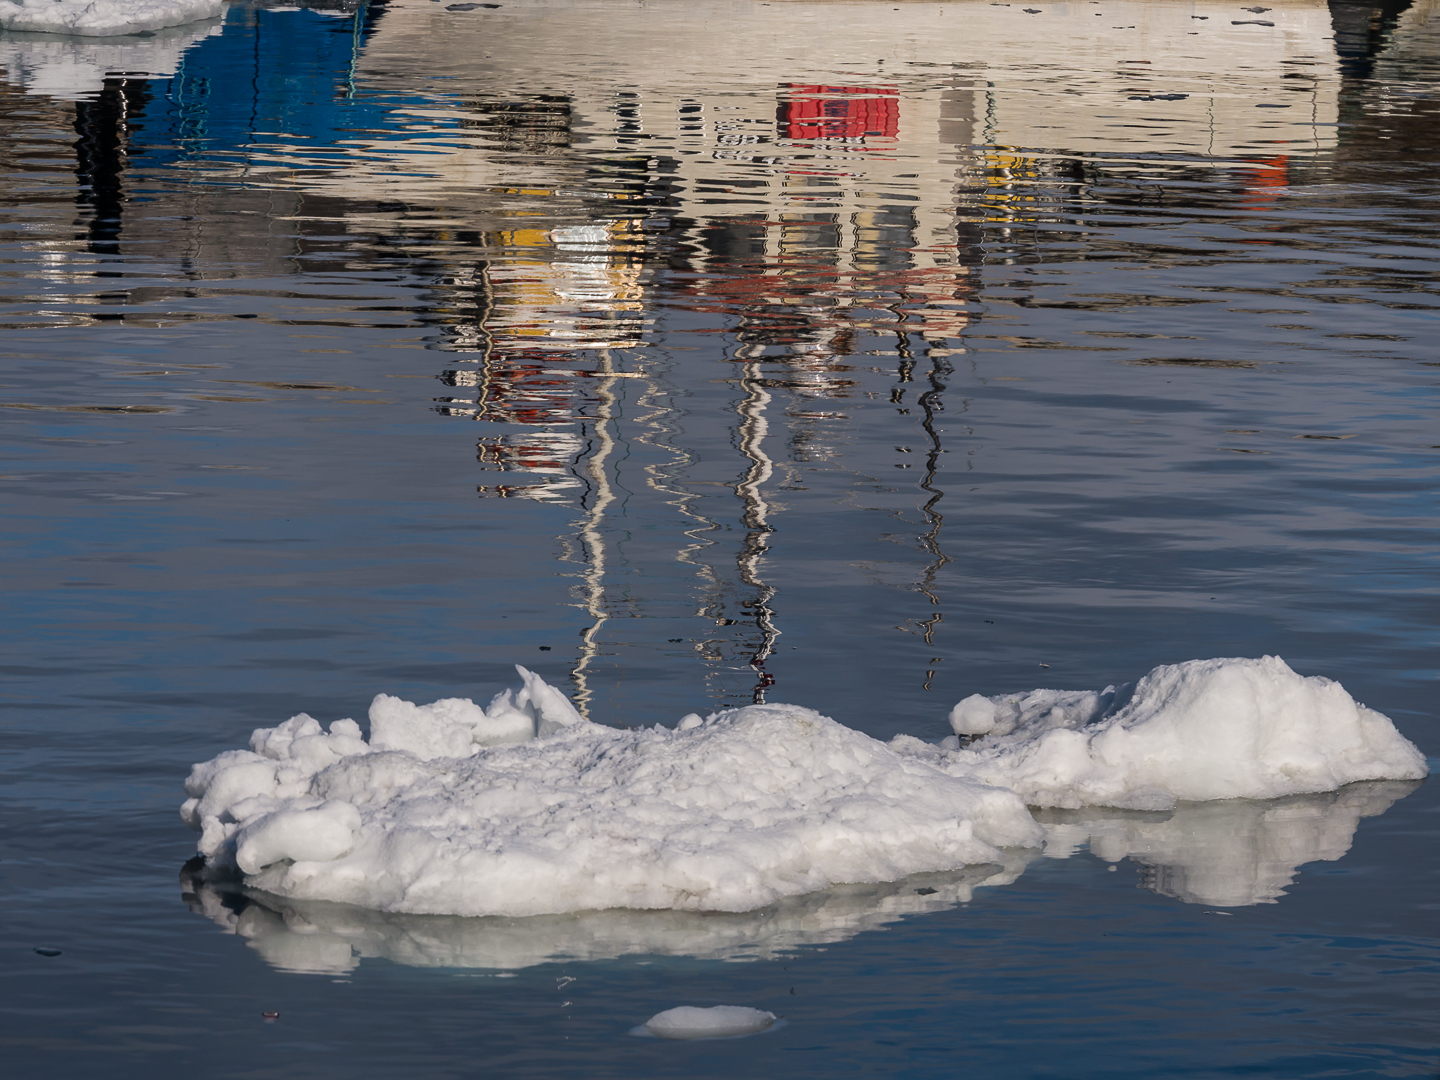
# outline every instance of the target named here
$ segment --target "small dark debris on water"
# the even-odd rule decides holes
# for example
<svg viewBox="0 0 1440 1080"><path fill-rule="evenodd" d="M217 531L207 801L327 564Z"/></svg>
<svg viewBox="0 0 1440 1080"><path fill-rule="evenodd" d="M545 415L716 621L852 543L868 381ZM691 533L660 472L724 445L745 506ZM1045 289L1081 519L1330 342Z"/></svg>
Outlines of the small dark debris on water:
<svg viewBox="0 0 1440 1080"><path fill-rule="evenodd" d="M1026 13L1035 14L1042 13L1043 9L1034 9L1026 8L1022 10Z"/></svg>
<svg viewBox="0 0 1440 1080"><path fill-rule="evenodd" d="M993 620L992 620L987 619L983 621L987 624L992 624L993 626Z"/></svg>
<svg viewBox="0 0 1440 1080"><path fill-rule="evenodd" d="M1157 94L1155 95L1130 95L1127 100L1154 101L1167 101L1182 100L1186 99L1190 95L1184 94Z"/></svg>
<svg viewBox="0 0 1440 1080"><path fill-rule="evenodd" d="M460 4L451 4L446 6L446 11L460 11L460 12L476 10L480 5L472 3L462 3Z"/></svg>
<svg viewBox="0 0 1440 1080"><path fill-rule="evenodd" d="M553 647L547 646L540 646L538 651L551 651Z"/></svg>
<svg viewBox="0 0 1440 1080"><path fill-rule="evenodd" d="M1208 21L1209 17L1207 16L1196 16L1192 15L1190 19L1195 20Z"/></svg>
<svg viewBox="0 0 1440 1080"><path fill-rule="evenodd" d="M1261 14L1270 10L1271 8L1260 6L1255 6L1251 7L1243 7L1241 10L1257 14Z"/></svg>
<svg viewBox="0 0 1440 1080"><path fill-rule="evenodd" d="M930 887L923 887L915 889L915 893L922 896L935 894L937 890Z"/></svg>
<svg viewBox="0 0 1440 1080"><path fill-rule="evenodd" d="M54 957L62 954L62 950L58 949L43 947L38 947L33 950L37 954L46 957Z"/></svg>
<svg viewBox="0 0 1440 1080"><path fill-rule="evenodd" d="M1292 106L1286 104L1261 103L1254 106L1258 108L1288 108Z"/></svg>
<svg viewBox="0 0 1440 1080"><path fill-rule="evenodd" d="M666 639L671 643L682 643L684 639L682 638L675 638L671 639Z"/></svg>
<svg viewBox="0 0 1440 1080"><path fill-rule="evenodd" d="M1232 25L1257 25L1267 27L1273 27L1275 24L1269 20L1232 20Z"/></svg>

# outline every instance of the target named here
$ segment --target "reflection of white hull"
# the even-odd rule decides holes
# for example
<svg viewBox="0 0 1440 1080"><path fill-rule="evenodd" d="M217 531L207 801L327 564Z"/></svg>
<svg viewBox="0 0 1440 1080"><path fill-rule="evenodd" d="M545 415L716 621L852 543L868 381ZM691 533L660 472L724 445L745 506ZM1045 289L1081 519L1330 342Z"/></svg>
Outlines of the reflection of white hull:
<svg viewBox="0 0 1440 1080"><path fill-rule="evenodd" d="M569 98L574 143L587 151L675 155L682 179L723 178L726 165L763 163L781 169L802 157L823 173L841 167L858 180L907 180L896 191L926 187L926 172L948 192L970 142L1079 155L1293 155L1333 146L1336 119L1338 79L1325 0L1273 0L1263 17L1223 3L1046 3L1038 15L981 0L887 4L799 1L674 0L645 4L544 2L480 13L452 13L427 0L394 0L360 59L359 72L369 83L402 93L424 86L461 104L414 111L417 127L465 123L467 99L535 95ZM324 183L366 195L377 191L447 206L483 187L570 192L541 157L496 152L452 127L401 145L361 140L351 145L359 173L334 174ZM898 128L883 138L789 141L776 133L776 94L785 84L876 89L898 96ZM823 193L792 176L796 208ZM625 140L614 142L621 106L632 120ZM707 206L726 202L723 182L705 198Z"/></svg>

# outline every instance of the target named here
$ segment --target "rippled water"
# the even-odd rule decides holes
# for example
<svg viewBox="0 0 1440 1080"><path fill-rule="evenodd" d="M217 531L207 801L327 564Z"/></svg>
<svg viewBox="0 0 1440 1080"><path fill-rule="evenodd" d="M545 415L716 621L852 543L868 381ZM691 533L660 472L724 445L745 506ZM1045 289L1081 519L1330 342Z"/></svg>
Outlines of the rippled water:
<svg viewBox="0 0 1440 1080"><path fill-rule="evenodd" d="M1435 754L1437 371L1440 26L1433 2L1110 3L508 2L496 7L393 0L356 9L232 7L224 21L106 42L0 34L0 338L5 514L3 937L13 971L0 1036L19 1075L154 1074L184 1063L223 1076L626 1075L1385 1076L1436 1074L1436 801L1429 785L1372 785L1272 803L1053 814L1046 857L877 887L841 889L745 917L623 912L524 921L398 917L210 892L174 877L194 843L174 815L187 767L302 709L324 719L362 714L373 694L488 696L521 661L570 691L592 719L634 725L767 698L809 705L876 736L944 734L947 708L969 692L1098 687L1183 658L1278 653L1303 673L1331 675ZM718 1002L781 1012L785 1028L740 1041L678 1045L626 1035L660 1008Z"/></svg>

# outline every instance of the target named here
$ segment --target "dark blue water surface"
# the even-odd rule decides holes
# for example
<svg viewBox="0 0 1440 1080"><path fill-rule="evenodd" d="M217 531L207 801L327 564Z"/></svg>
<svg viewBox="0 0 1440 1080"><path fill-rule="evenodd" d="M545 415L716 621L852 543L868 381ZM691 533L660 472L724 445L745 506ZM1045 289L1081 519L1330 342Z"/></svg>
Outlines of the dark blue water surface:
<svg viewBox="0 0 1440 1080"><path fill-rule="evenodd" d="M1005 866L832 891L751 915L599 912L518 921L399 917L210 891L176 875L195 847L176 813L187 769L297 712L362 719L373 694L489 697L529 665L601 723L648 724L764 699L808 705L875 736L940 736L959 697L1040 687L1097 688L1185 658L1281 654L1298 672L1335 677L1435 758L1440 529L1440 25L1431 2L1274 0L1267 9L1174 0L1050 4L563 0L480 6L393 0L327 10L235 5L216 23L106 41L0 33L0 486L6 507L0 745L0 1056L6 1076L443 1077L457 1076L1390 1077L1440 1074L1440 806L1433 784L1379 784L1267 803L1048 814L1052 845ZM788 1023L751 1039L678 1043L628 1034L662 1008L725 1003L771 1009Z"/></svg>

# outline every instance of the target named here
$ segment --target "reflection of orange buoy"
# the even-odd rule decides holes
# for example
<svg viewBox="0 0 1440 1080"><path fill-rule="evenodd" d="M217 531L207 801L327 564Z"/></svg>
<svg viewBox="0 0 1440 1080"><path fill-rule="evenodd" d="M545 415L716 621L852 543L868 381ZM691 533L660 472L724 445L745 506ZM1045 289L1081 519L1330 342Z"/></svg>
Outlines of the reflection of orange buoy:
<svg viewBox="0 0 1440 1080"><path fill-rule="evenodd" d="M278 1011L262 1011L262 1018L267 1021L272 1021L278 1019L279 1015L280 1015Z"/></svg>

